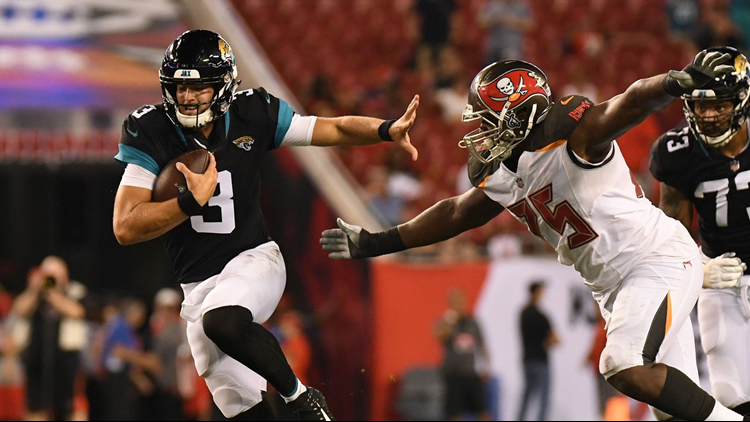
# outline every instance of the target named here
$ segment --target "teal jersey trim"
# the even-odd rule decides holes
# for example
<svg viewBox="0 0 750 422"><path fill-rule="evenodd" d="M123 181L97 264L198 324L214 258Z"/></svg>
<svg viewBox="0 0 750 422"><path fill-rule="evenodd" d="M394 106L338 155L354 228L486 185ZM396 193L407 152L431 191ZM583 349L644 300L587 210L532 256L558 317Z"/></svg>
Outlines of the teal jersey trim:
<svg viewBox="0 0 750 422"><path fill-rule="evenodd" d="M178 134L184 145L187 145L186 139L184 134L182 130L179 126L175 125L174 126Z"/></svg>
<svg viewBox="0 0 750 422"><path fill-rule="evenodd" d="M155 175L159 175L160 169L155 160L147 154L129 145L119 144L119 152L114 158L124 167L130 163L137 165L146 169Z"/></svg>
<svg viewBox="0 0 750 422"><path fill-rule="evenodd" d="M230 114L228 110L225 114L225 138L229 137L228 136L230 124Z"/></svg>
<svg viewBox="0 0 750 422"><path fill-rule="evenodd" d="M279 99L279 111L276 130L274 139L276 148L280 147L281 144L290 127L292 119L294 112L288 104L284 100Z"/></svg>

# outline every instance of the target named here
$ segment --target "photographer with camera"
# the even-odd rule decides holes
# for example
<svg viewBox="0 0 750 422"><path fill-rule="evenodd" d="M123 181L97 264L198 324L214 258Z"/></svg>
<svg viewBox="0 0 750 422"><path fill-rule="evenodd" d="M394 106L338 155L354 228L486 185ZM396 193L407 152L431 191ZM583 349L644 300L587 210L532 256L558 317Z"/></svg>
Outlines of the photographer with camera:
<svg viewBox="0 0 750 422"><path fill-rule="evenodd" d="M67 264L63 259L55 256L47 256L38 267L31 269L28 274L28 288L14 300L13 314L29 322L28 340L23 355L27 376L27 399L28 413L25 420L68 420L73 410L74 383L79 363L79 351L85 346L87 337L84 319L85 311L80 301L85 294L85 289L81 284L70 281Z"/></svg>

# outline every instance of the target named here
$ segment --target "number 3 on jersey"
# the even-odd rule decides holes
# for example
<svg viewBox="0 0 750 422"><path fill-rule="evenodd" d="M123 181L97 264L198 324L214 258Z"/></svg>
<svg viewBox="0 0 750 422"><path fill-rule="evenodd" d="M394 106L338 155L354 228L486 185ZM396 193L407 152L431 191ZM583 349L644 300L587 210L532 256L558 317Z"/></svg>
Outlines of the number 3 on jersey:
<svg viewBox="0 0 750 422"><path fill-rule="evenodd" d="M225 170L218 173L218 180L217 189L219 194L211 197L207 205L210 207L218 206L221 211L221 221L215 222L207 222L202 215L193 216L189 219L194 230L199 233L222 234L230 234L235 228L235 213L233 197L232 176L229 171Z"/></svg>
<svg viewBox="0 0 750 422"><path fill-rule="evenodd" d="M562 236L568 224L575 231L568 236L568 246L570 250L583 246L597 238L598 234L591 227L570 204L566 199L554 206L550 205L554 196L552 183L507 208L519 219L523 218L532 233L543 238L537 220L537 212L546 224Z"/></svg>

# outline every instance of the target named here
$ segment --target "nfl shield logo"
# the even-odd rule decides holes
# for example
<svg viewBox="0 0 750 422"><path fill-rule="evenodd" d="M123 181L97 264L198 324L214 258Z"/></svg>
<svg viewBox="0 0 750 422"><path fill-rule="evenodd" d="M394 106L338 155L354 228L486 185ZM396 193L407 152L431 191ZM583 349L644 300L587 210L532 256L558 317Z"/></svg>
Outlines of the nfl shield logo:
<svg viewBox="0 0 750 422"><path fill-rule="evenodd" d="M520 178L517 178L516 181L515 181L518 188L523 188L525 185L524 181Z"/></svg>
<svg viewBox="0 0 750 422"><path fill-rule="evenodd" d="M738 172L740 168L740 164L739 161L735 160L733 160L730 165L730 169L734 172Z"/></svg>

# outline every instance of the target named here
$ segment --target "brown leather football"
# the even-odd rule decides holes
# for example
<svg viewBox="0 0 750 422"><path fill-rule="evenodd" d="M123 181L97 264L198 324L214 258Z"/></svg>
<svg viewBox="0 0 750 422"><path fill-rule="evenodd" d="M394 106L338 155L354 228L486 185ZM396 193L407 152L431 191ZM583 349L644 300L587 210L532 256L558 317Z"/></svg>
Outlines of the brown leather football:
<svg viewBox="0 0 750 422"><path fill-rule="evenodd" d="M152 202L163 202L175 198L188 189L185 177L176 167L176 162L181 162L194 173L203 174L206 170L210 161L208 152L202 149L198 149L186 153L179 156L168 163L157 176L152 193Z"/></svg>

